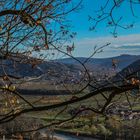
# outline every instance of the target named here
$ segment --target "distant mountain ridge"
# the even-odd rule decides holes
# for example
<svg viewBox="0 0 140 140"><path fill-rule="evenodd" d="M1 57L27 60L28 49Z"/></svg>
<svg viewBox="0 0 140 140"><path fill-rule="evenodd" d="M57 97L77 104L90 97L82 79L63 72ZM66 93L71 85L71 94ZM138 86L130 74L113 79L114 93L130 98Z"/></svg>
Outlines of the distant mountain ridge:
<svg viewBox="0 0 140 140"><path fill-rule="evenodd" d="M131 55L123 54L125 55L115 56L117 57L103 58L90 58L85 65L90 69L92 70L93 68L95 71L95 68L103 67L106 68L111 68L112 66L112 61L113 59L118 60L117 69L118 67L119 71L126 67L130 64L139 59L140 59L140 55ZM65 59L60 59L56 61L62 63L64 64L68 64L81 65L79 62L71 58L63 58ZM75 59L77 59L81 62L85 62L87 58L82 57L78 57Z"/></svg>
<svg viewBox="0 0 140 140"><path fill-rule="evenodd" d="M132 78L137 79L135 80L140 80L140 59L137 60L130 64L126 67L121 70L120 72L116 73L117 74L107 79L104 79L98 82L100 83L96 84L98 85L94 84L94 80L93 82L93 85L98 87L103 86L109 87L113 85L114 87L114 85L117 86L121 86L125 84L129 84L131 83L132 85ZM90 86L90 90L93 90L92 86L91 88Z"/></svg>
<svg viewBox="0 0 140 140"><path fill-rule="evenodd" d="M137 60L129 65L123 69L118 73L117 73L115 77L113 77L113 81L118 80L124 80L128 79L135 78L140 80L140 59L138 60Z"/></svg>
<svg viewBox="0 0 140 140"><path fill-rule="evenodd" d="M4 60L3 62L5 65L5 71L7 74L14 75L21 77L35 77L40 76L42 77L38 80L47 80L60 81L65 79L65 81L70 81L74 79L80 79L80 75L79 73L84 70L80 63L75 60L71 58L64 58L66 59L61 59L50 61L44 61L37 65L36 65L33 69L31 64L27 64L20 62L13 63L11 60ZM138 60L140 60L140 55L122 55L120 56L115 57L111 58L90 58L86 64L86 66L88 70L98 74L99 73L103 74L106 72L111 72L113 68L112 67L112 59L116 59L119 61L117 65L118 72L119 71L120 71L132 63ZM77 59L81 62L83 62L88 58L80 57L79 58L75 58ZM0 74L2 75L4 74L2 69L3 69L1 65L0 68Z"/></svg>

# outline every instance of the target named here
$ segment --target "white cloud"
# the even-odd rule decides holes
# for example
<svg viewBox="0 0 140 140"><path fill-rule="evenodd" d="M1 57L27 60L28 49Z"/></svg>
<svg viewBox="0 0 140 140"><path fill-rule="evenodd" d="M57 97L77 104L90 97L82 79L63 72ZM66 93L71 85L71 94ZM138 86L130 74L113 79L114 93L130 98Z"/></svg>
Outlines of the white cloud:
<svg viewBox="0 0 140 140"><path fill-rule="evenodd" d="M117 48L121 48L122 46L125 47L123 46L134 47L140 47L140 43L128 43L130 44L125 43L127 44L122 44L118 45L116 44L112 47Z"/></svg>
<svg viewBox="0 0 140 140"><path fill-rule="evenodd" d="M80 40L77 40L76 42L77 46L82 46L86 47L87 46L92 46L90 47L97 45L102 45L106 43L110 42L112 47L118 47L126 45L128 46L128 45L132 46L133 44L133 46L138 45L140 45L140 34L131 34L133 35L118 36L117 38L109 37L111 36L105 37L89 38L84 38Z"/></svg>
<svg viewBox="0 0 140 140"><path fill-rule="evenodd" d="M84 57L90 56L93 51L94 46L97 45L99 47L100 47L105 44L109 42L111 45L106 47L103 52L95 55L95 57L108 57L115 56L123 54L135 54L139 55L140 53L140 34L130 34L132 35L127 35L119 36L116 38L114 38L110 36L104 37L89 38L85 38L78 40L75 41L76 49L74 53L75 56L86 56ZM131 48L132 47L134 48Z"/></svg>

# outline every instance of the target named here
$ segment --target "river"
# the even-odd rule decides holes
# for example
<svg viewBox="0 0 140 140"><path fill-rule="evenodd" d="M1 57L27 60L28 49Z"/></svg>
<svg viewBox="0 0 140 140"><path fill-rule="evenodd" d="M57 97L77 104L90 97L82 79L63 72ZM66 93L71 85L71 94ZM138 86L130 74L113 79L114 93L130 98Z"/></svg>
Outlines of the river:
<svg viewBox="0 0 140 140"><path fill-rule="evenodd" d="M61 134L57 133L53 135L56 136L58 139L63 140L100 140L95 138L83 136L76 136L69 134L64 135L66 134Z"/></svg>
<svg viewBox="0 0 140 140"><path fill-rule="evenodd" d="M69 132L57 131L56 131L52 134L53 136L53 137L57 138L59 140L99 140L99 139L91 137L92 136L76 136L76 135ZM40 129L40 134L41 132L42 136L46 137L48 133L50 135L51 135L50 132L46 131L46 129L42 129L41 131Z"/></svg>

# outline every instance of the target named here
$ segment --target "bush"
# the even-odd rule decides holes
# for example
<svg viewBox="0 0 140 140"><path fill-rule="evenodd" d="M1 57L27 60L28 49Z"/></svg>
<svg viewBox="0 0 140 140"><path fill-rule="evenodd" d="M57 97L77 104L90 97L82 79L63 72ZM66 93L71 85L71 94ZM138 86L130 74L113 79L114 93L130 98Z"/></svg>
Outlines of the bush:
<svg viewBox="0 0 140 140"><path fill-rule="evenodd" d="M31 137L33 133L33 132L24 134L22 133L23 131L32 130L36 129L42 126L43 125L43 121L39 120L41 119L29 118L22 117L18 118L14 120L7 123L3 124L0 125L0 131L1 135L11 136L10 137L13 135L16 136L20 134L24 135L24 137Z"/></svg>
<svg viewBox="0 0 140 140"><path fill-rule="evenodd" d="M92 126L90 129L91 134L95 135L99 134L97 133L99 132L97 127L93 125Z"/></svg>
<svg viewBox="0 0 140 140"><path fill-rule="evenodd" d="M98 124L98 130L101 135L105 135L108 136L112 134L110 130L105 127L104 125L100 124Z"/></svg>

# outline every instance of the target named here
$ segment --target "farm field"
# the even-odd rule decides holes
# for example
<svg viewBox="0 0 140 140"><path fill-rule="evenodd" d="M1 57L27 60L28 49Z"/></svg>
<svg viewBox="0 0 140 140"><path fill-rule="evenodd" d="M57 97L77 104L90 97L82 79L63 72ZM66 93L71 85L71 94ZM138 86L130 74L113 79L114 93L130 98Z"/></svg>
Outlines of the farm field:
<svg viewBox="0 0 140 140"><path fill-rule="evenodd" d="M135 119L130 120L128 119L124 119L117 114L110 114L110 117L109 117L102 115L97 114L92 112L87 112L78 116L74 119L67 121L55 127L55 126L51 128L51 129L59 131L66 132L77 135L82 135L97 136L99 135L105 137L103 136L114 137L116 134L119 138L120 134L123 138L127 132L132 133L132 129L135 125L139 126L140 122L139 120ZM95 100L95 98L91 98L87 100L74 104L72 104L66 107L50 110L49 111L37 112L26 114L26 116L35 118L39 118L44 121L45 125L48 125L55 122L60 122L68 119L72 117L72 114L69 112L72 110L76 110L82 106L83 107L87 107L92 106L97 107L99 106L96 101L97 101L102 104L99 105L102 106L105 102L103 97L101 96L97 96ZM57 96L32 96L28 95L30 96L25 96L25 98L32 102L36 103L37 106L43 105L47 105L56 104L67 100L71 98L72 96L73 95ZM119 100L122 104L128 108L128 110L131 109L131 108L128 107L127 99L123 94L119 96L116 96L113 101L113 102L117 101L118 104ZM129 99L132 103L133 102L135 101L135 103L132 107L132 110L138 110L140 109L140 105L138 104L139 100L138 98L137 101L136 101L135 97L131 96L130 95ZM137 129L135 133L137 133ZM117 130L121 129L120 130L120 131ZM139 136L138 133L137 136ZM131 129L129 128L132 127Z"/></svg>

